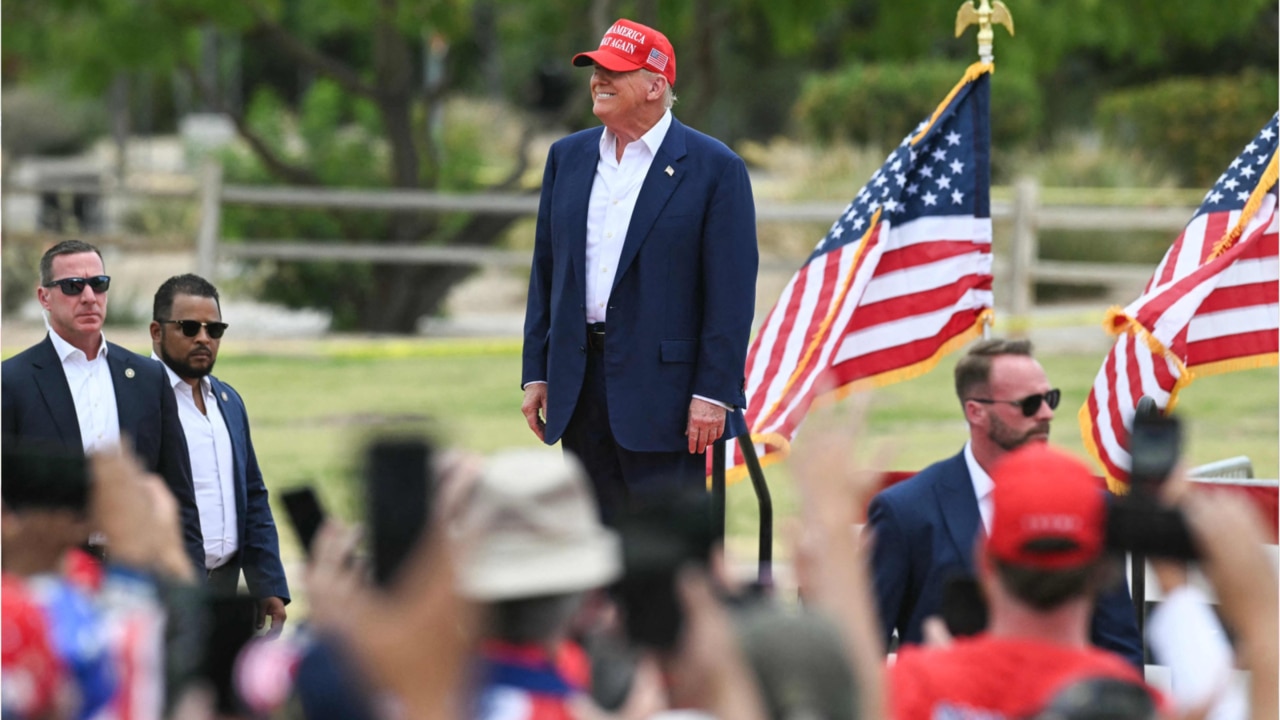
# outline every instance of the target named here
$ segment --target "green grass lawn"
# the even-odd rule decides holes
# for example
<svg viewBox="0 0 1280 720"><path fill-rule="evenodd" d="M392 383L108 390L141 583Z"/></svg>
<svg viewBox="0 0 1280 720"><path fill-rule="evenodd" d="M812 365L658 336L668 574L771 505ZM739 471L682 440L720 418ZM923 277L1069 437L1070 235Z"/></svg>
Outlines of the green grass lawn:
<svg viewBox="0 0 1280 720"><path fill-rule="evenodd" d="M359 516L359 453L365 439L379 428L429 427L446 443L482 453L513 446L539 447L519 411L520 345L515 341L341 339L267 344L256 350L246 342L225 346L216 373L237 388L246 401L259 462L275 501L283 488L313 482L330 510L351 520ZM1186 458L1193 465L1238 455L1251 457L1258 478L1280 478L1280 417L1277 410L1280 386L1275 368L1204 378L1183 392L1178 410L1187 426ZM926 376L875 391L866 439L850 438L850 442L868 447L888 441L896 452L890 469L916 469L957 452L968 434L951 387L951 372L958 355L952 354ZM1102 359L1092 355L1048 355L1041 358L1052 382L1064 391L1052 437L1055 444L1085 456L1076 417ZM733 556L754 562L758 529L756 503L748 482L729 488L727 530ZM789 557L782 530L797 509L787 461L765 468L775 505L777 559ZM276 507L285 560L297 560L301 554L281 507Z"/></svg>
<svg viewBox="0 0 1280 720"><path fill-rule="evenodd" d="M314 482L333 511L348 517L358 516L358 452L365 438L379 426L427 426L425 419L446 443L481 452L512 446L539 446L519 411L519 353L517 343L460 341L369 341L323 342L282 355L234 354L229 347L218 362L217 375L236 386L248 405L255 445L269 487L275 491L303 482ZM1278 399L1280 392L1276 371L1270 368L1202 379L1183 392L1179 409L1187 427L1186 457L1192 465L1242 454L1252 458L1257 477L1280 477ZM916 469L958 451L967 433L951 388L952 355L926 376L877 391L873 397L867 445L889 440L896 451L891 469ZM1082 456L1084 452L1075 414L1085 399L1102 358L1091 355L1056 355L1041 358L1052 381L1064 391L1054 430L1054 443ZM728 534L753 557L757 530L755 501L748 482L729 488ZM780 523L794 514L795 502L786 461L766 468ZM282 540L294 553L292 533L282 530Z"/></svg>

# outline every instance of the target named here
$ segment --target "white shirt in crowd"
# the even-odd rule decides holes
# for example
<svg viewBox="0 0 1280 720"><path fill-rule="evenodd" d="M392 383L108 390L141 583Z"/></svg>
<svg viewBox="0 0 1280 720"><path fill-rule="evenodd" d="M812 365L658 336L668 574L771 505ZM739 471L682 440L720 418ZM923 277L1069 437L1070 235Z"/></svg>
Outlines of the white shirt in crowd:
<svg viewBox="0 0 1280 720"><path fill-rule="evenodd" d="M238 521L234 492L233 454L229 432L208 378L202 378L199 384L206 410L203 414L195 403L190 386L161 361L175 394L179 415L189 453L195 496L204 543L206 569L213 569L226 563L238 550ZM160 361L154 352L152 358Z"/></svg>
<svg viewBox="0 0 1280 720"><path fill-rule="evenodd" d="M58 356L71 393L79 427L84 452L88 454L118 446L120 439L119 419L115 392L107 359L108 347L103 335L101 347L94 360L89 360L84 352L71 345L50 327L49 335Z"/></svg>

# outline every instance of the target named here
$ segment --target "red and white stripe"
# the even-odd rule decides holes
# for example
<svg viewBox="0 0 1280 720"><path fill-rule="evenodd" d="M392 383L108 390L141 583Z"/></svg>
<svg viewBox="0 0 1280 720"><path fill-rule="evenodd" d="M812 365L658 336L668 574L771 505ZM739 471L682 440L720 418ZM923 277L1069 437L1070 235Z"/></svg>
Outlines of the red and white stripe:
<svg viewBox="0 0 1280 720"><path fill-rule="evenodd" d="M886 384L926 372L944 351L976 334L992 303L991 246L991 219L961 215L923 217L895 227L884 218L873 224L862 240L813 259L793 276L754 339L747 358L747 422L763 464L786 456L795 433L819 391L849 392L860 387ZM729 479L743 474L741 451L735 444L727 466Z"/></svg>
<svg viewBox="0 0 1280 720"><path fill-rule="evenodd" d="M1137 401L1144 395L1152 397L1160 408L1173 409L1180 390L1198 376L1276 363L1280 314L1277 301L1280 259L1277 252L1280 227L1274 186L1247 222L1238 240L1215 258L1212 252L1242 218L1239 211L1204 214L1190 223L1164 258L1142 296L1109 320L1119 338L1105 360L1079 417L1086 446L1100 462L1114 491L1126 488L1131 459L1126 447Z"/></svg>

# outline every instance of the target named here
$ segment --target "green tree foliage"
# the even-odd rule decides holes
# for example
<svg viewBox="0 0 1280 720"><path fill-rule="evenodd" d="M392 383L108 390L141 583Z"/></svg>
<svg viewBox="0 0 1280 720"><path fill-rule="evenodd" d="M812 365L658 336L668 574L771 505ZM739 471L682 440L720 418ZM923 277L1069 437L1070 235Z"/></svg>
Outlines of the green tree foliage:
<svg viewBox="0 0 1280 720"><path fill-rule="evenodd" d="M567 65L572 53L593 47L614 18L631 17L663 29L677 47L681 120L730 142L792 132L796 116L817 133L859 138L899 137L918 118L917 104L930 105L975 57L974 29L955 39L955 0L429 0L16 0L7 4L0 38L8 84L60 79L97 98L124 73L145 74L159 87L176 75L200 98L203 108L228 113L253 156L235 162L232 177L307 186L337 185L461 191L516 188L529 160L517 145L500 149L509 162L503 173L485 165L495 143L479 123L451 129L436 122L450 100L466 94L507 101L528 110L526 136L594 124L586 94L587 71ZM997 28L994 93L996 138L1046 140L1055 130L1090 124L1097 96L1172 75L1236 74L1248 67L1276 67L1276 8L1272 0L1006 0L1016 21L1016 38ZM493 244L511 220L494 216L446 217L403 212L369 215L288 212L253 221L237 211L227 215L244 237L310 237L398 244ZM335 311L341 322L372 330L409 332L421 316L438 310L448 288L469 273L465 268L343 267L356 287ZM279 290L294 302L332 304L331 269L304 264L278 267ZM244 98L228 92L205 55L211 36L239 40ZM919 92L891 92L894 77ZM798 117L790 111L803 89L805 95ZM898 114L912 118L895 129ZM916 65L947 70L905 70Z"/></svg>
<svg viewBox="0 0 1280 720"><path fill-rule="evenodd" d="M853 66L836 72L810 76L793 110L798 123L811 137L823 141L848 141L887 148L894 146L924 118L928 116L963 75L956 63L934 61L908 65L892 63ZM1002 71L992 78L992 134L995 142L1020 145L1035 138L1041 121L1039 90L1031 78Z"/></svg>
<svg viewBox="0 0 1280 720"><path fill-rule="evenodd" d="M451 147L433 119L461 84L446 69L430 78L424 67L470 37L472 0L443 0L429 3L341 0L319 3L296 0L54 0L8 8L3 33L6 52L20 56L34 75L65 75L85 92L102 92L121 72L145 70L177 73L197 91L207 108L227 114L254 156L232 167L231 178L252 178L305 186L348 185L410 189L472 190L483 186L477 178L476 146L492 138L463 137L464 145ZM333 269L314 264L282 265L266 286L294 301L333 307L339 322L371 330L411 332L421 316L437 310L449 287L470 272L465 268L376 265L344 273L353 287L332 292ZM235 215L236 228L251 236L325 238L399 244L492 244L512 220L496 217L444 218L400 211L387 213L374 220L337 213L266 213L256 222L248 211ZM270 59L263 71L307 79L292 106L268 85L258 84L243 112L232 102L201 56L210 35L243 37L251 52ZM524 152L519 151L508 175L488 184L510 189L524 173ZM283 74L273 64L288 65Z"/></svg>
<svg viewBox="0 0 1280 720"><path fill-rule="evenodd" d="M1188 186L1205 187L1211 185L1234 155L1252 138L1277 110L1277 75L1250 70L1236 76L1201 78L1177 78L1107 96L1099 103L1099 121L1110 139L1116 146L1135 146L1166 161Z"/></svg>

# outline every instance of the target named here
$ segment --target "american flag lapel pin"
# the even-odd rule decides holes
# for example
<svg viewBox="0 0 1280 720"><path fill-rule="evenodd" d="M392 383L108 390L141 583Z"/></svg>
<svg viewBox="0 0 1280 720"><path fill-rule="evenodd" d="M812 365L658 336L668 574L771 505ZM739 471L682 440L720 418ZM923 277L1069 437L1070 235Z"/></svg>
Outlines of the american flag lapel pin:
<svg viewBox="0 0 1280 720"><path fill-rule="evenodd" d="M670 177L673 177L674 173L674 169L670 166L669 165L665 168L664 172Z"/></svg>

